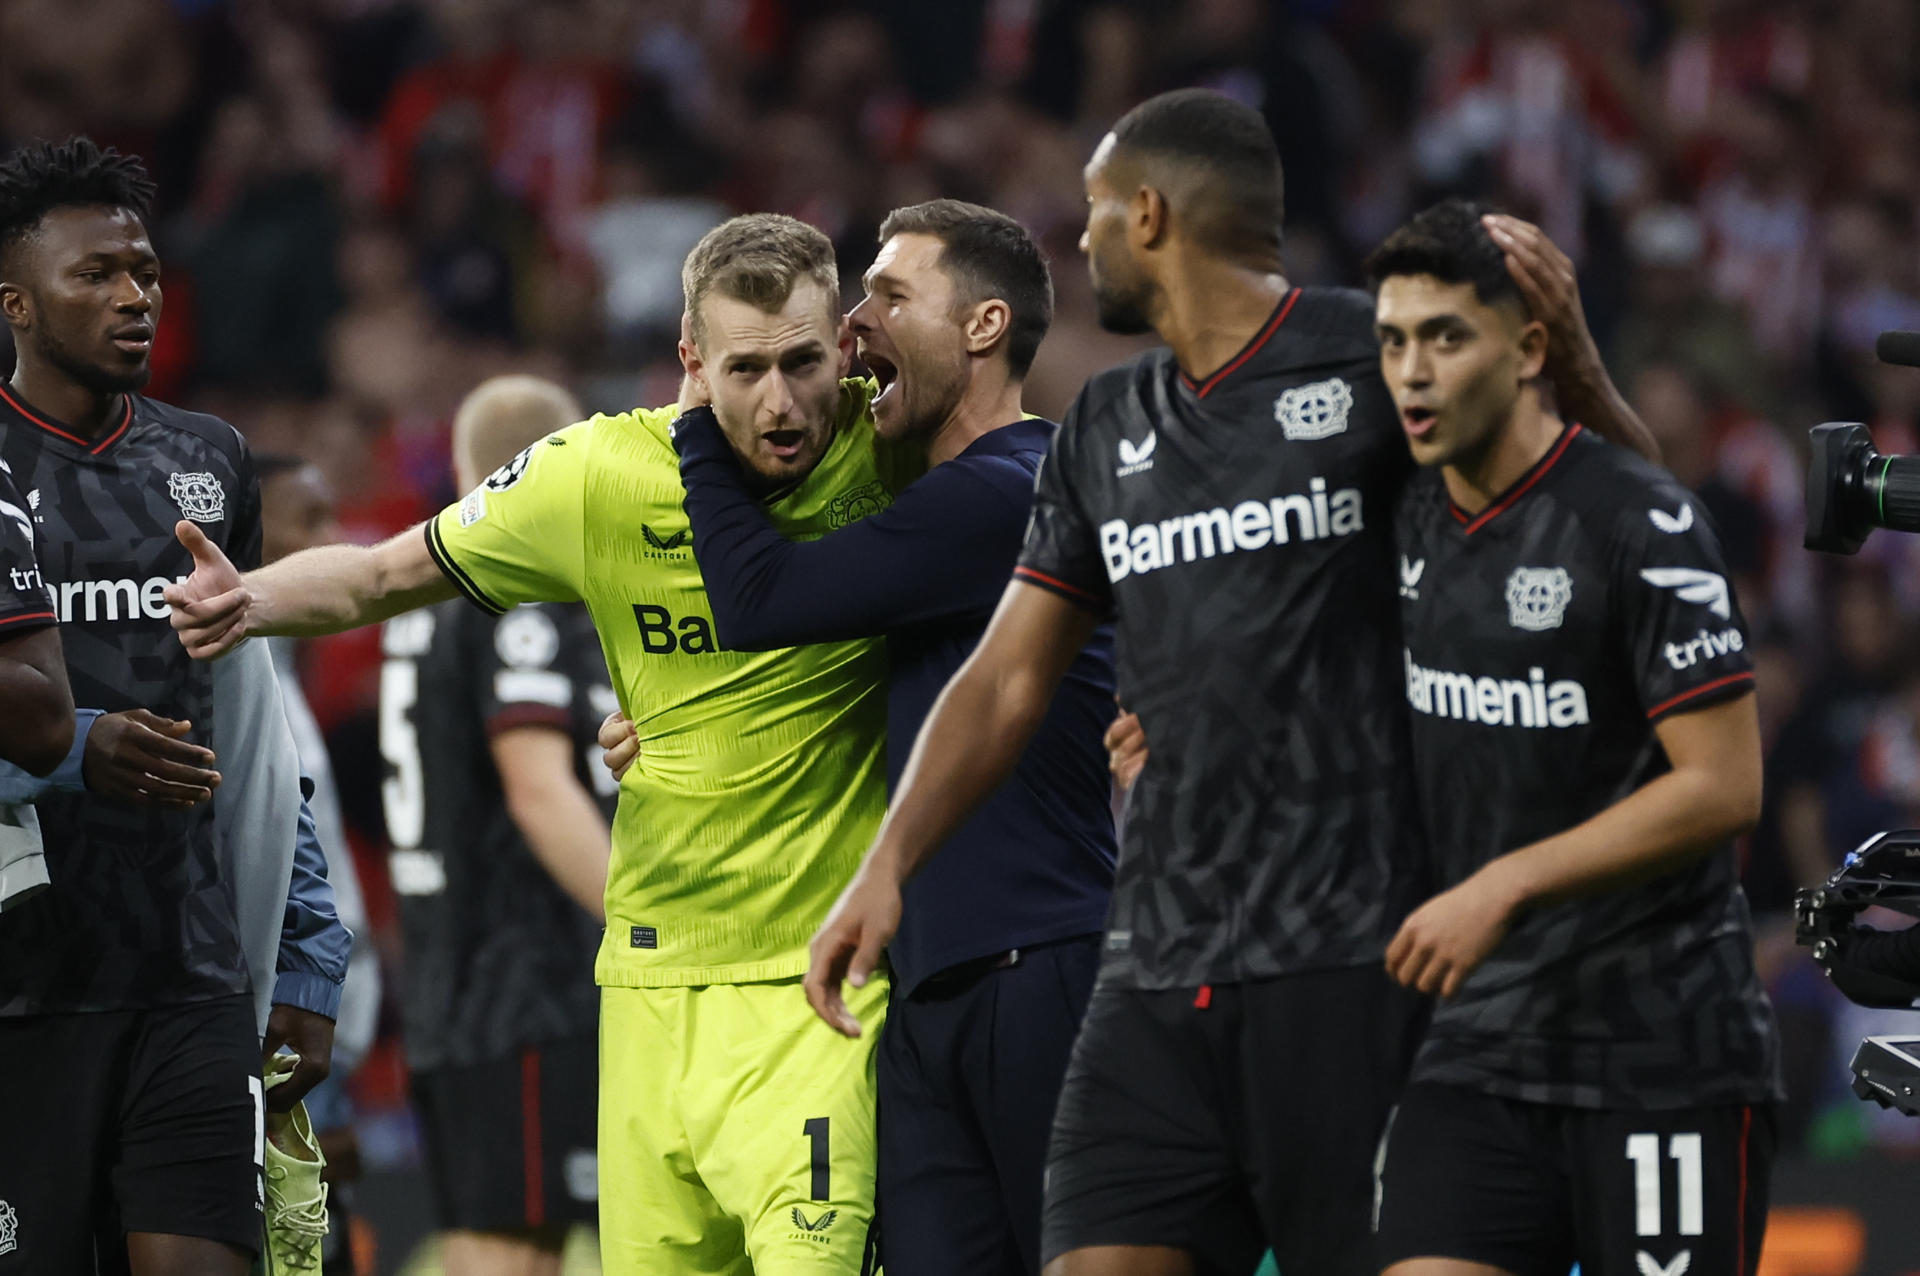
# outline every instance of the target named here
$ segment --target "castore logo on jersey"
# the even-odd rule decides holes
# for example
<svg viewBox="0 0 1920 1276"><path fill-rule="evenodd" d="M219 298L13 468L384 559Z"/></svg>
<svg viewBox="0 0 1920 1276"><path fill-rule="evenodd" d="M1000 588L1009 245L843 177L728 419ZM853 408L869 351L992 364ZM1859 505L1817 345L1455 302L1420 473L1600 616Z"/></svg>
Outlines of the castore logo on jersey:
<svg viewBox="0 0 1920 1276"><path fill-rule="evenodd" d="M1125 438L1118 440L1118 455L1120 463L1116 470L1116 477L1125 477L1152 469L1152 459L1157 443L1157 434L1150 431L1145 440L1137 446Z"/></svg>

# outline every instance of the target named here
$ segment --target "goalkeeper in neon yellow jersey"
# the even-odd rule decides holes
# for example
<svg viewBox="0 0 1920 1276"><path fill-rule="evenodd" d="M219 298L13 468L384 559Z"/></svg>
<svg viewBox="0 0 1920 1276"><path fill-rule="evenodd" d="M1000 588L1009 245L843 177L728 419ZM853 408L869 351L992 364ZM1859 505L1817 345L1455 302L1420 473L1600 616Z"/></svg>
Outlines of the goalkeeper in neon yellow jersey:
<svg viewBox="0 0 1920 1276"><path fill-rule="evenodd" d="M596 417L543 438L434 519L377 547L332 546L297 554L242 578L190 523L179 528L196 570L169 591L174 626L192 655L211 659L252 633L319 634L370 623L460 593L489 610L532 601L583 600L591 611L624 713L637 724L645 753L621 784L597 973L602 992L599 1158L603 1258L609 1273L858 1273L869 1264L874 1165L873 1046L887 999L884 980L867 985L856 1008L871 1030L852 1041L813 1017L799 988L809 940L869 844L884 806L884 650L871 640L757 653L720 651L690 542L668 408ZM690 254L683 274L691 326L681 357L787 535L814 538L886 504L912 473L887 473L891 449L876 444L867 383L844 380L852 349L837 312L837 268L826 236L790 218L753 214L717 227Z"/></svg>

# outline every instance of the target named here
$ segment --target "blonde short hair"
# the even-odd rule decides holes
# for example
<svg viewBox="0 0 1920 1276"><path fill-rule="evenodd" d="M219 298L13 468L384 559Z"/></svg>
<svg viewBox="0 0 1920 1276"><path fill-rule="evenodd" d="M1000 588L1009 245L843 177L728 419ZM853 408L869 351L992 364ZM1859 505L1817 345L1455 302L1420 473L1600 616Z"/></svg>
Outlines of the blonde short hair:
<svg viewBox="0 0 1920 1276"><path fill-rule="evenodd" d="M474 482L508 463L521 451L544 436L582 419L584 414L571 392L553 382L533 375L515 374L492 377L468 393L456 412L453 425L453 453L456 467Z"/></svg>
<svg viewBox="0 0 1920 1276"><path fill-rule="evenodd" d="M758 213L733 217L706 234L684 260L681 283L696 345L703 337L701 303L713 293L747 303L769 313L780 311L802 279L819 284L836 307L840 287L834 245L822 231L794 218L777 214Z"/></svg>

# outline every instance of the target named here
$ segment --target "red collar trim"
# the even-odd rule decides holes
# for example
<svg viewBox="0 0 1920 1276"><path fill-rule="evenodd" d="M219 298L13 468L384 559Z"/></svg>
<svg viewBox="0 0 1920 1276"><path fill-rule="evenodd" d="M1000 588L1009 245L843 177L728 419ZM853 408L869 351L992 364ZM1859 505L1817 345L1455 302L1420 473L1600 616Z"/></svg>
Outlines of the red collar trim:
<svg viewBox="0 0 1920 1276"><path fill-rule="evenodd" d="M1303 291L1295 286L1278 306L1275 314L1261 331L1232 360L1201 383L1197 383L1182 371L1181 380L1202 400L1227 377L1241 366L1264 346L1286 319Z"/></svg>
<svg viewBox="0 0 1920 1276"><path fill-rule="evenodd" d="M1476 516L1470 516L1449 499L1449 508L1456 521L1463 525L1464 534L1471 535L1512 506L1537 484L1560 459L1576 436L1583 432L1583 427L1576 422L1566 427L1558 441L1540 461L1497 500Z"/></svg>
<svg viewBox="0 0 1920 1276"><path fill-rule="evenodd" d="M129 428L133 413L131 395L123 395L124 412L120 425L98 441L90 442L37 415L16 398L5 381L0 379L0 397L20 415L33 424L96 455L101 453L119 439Z"/></svg>

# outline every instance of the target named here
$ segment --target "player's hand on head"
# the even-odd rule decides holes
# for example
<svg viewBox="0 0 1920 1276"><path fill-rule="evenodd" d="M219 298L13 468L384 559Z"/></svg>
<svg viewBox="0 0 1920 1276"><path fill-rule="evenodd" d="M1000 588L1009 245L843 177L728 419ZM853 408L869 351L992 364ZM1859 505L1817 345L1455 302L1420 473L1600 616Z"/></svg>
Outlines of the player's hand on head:
<svg viewBox="0 0 1920 1276"><path fill-rule="evenodd" d="M1146 737L1136 714L1122 710L1106 731L1103 741L1108 752L1110 769L1120 788L1129 788L1135 781L1146 763L1148 752Z"/></svg>
<svg viewBox="0 0 1920 1276"><path fill-rule="evenodd" d="M1507 935L1516 908L1512 897L1499 886L1497 875L1485 870L1426 902L1406 919L1386 950L1386 965L1389 975L1399 983L1424 994L1451 999L1465 980Z"/></svg>
<svg viewBox="0 0 1920 1276"><path fill-rule="evenodd" d="M605 718L597 733L597 742L603 751L602 762L617 780L621 780L639 756L641 748L636 729L620 710L616 710Z"/></svg>
<svg viewBox="0 0 1920 1276"><path fill-rule="evenodd" d="M265 1093L265 1106L269 1111L286 1112L329 1075L335 1023L326 1016L290 1005L277 1004L272 1007L263 1044L263 1063L285 1046L293 1051L299 1060L291 1076Z"/></svg>
<svg viewBox="0 0 1920 1276"><path fill-rule="evenodd" d="M875 869L871 856L840 897L810 944L810 966L803 983L809 1003L823 1021L847 1037L859 1037L863 1031L857 1018L846 1005L842 993L843 981L863 988L878 967L886 945L898 930L902 906L900 887L889 874Z"/></svg>
<svg viewBox="0 0 1920 1276"><path fill-rule="evenodd" d="M209 800L221 781L212 751L187 739L190 722L163 718L143 708L102 715L93 722L84 745L82 773L88 792L122 803L187 808Z"/></svg>
<svg viewBox="0 0 1920 1276"><path fill-rule="evenodd" d="M1482 220L1492 238L1505 254L1506 265L1532 315L1544 324L1548 333L1547 371L1556 381L1564 376L1589 374L1600 366L1600 355L1587 324L1579 293L1576 271L1569 257L1536 225L1508 214L1492 214Z"/></svg>
<svg viewBox="0 0 1920 1276"><path fill-rule="evenodd" d="M163 594L171 609L170 622L191 656L205 660L224 654L247 636L246 621L251 598L237 570L218 545L214 544L196 524L183 520L176 525L176 536L193 557L194 569L184 582L166 584Z"/></svg>

